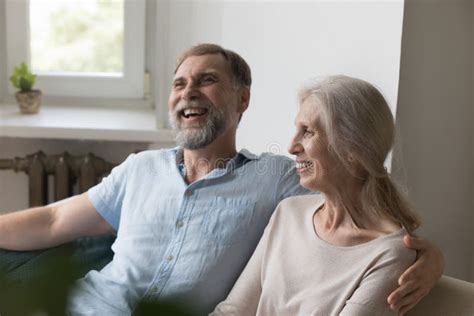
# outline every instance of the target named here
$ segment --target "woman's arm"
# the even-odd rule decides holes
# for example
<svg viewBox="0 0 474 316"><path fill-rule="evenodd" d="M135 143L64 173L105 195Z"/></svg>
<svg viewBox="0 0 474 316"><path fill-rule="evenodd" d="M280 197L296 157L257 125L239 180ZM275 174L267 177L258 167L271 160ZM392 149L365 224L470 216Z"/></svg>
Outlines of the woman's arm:
<svg viewBox="0 0 474 316"><path fill-rule="evenodd" d="M401 273L414 262L416 256L415 252L404 247L401 243L391 243L387 245L387 250L381 253L378 261L365 274L363 278L346 303L339 315L350 316L367 316L390 315L397 315L396 311L392 310L386 299L390 292L397 288L397 281Z"/></svg>

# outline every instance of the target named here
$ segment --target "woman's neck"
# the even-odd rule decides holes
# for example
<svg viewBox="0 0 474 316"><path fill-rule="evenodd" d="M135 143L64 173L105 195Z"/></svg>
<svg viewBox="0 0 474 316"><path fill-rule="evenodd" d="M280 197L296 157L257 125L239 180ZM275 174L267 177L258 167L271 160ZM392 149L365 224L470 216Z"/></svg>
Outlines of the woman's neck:
<svg viewBox="0 0 474 316"><path fill-rule="evenodd" d="M386 218L379 217L374 214L368 214L369 210L364 209L361 202L361 197L363 186L356 184L349 186L344 184L344 190L330 190L322 193L325 195L326 201L319 211L314 216L313 222L317 235L327 242L341 246L348 246L363 243L395 231L401 228L397 224Z"/></svg>

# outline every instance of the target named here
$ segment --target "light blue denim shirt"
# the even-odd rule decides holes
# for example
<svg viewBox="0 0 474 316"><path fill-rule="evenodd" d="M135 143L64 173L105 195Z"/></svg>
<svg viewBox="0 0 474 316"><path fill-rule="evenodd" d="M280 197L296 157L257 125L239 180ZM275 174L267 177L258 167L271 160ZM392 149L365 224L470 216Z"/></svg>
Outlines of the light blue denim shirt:
<svg viewBox="0 0 474 316"><path fill-rule="evenodd" d="M167 150L149 151L131 155L98 185L89 190L88 194L97 211L117 230L117 238L112 247L114 254L113 260L100 271L90 271L78 284L70 301L70 313L74 315L128 315L140 299L180 298L198 306L204 311L210 311L227 295L252 254L275 207L285 197L309 193L300 186L293 161L286 157L269 154L254 155L245 150L240 151L223 169L215 169L201 179L190 184L185 182L179 166L182 159L182 149L176 148Z"/></svg>

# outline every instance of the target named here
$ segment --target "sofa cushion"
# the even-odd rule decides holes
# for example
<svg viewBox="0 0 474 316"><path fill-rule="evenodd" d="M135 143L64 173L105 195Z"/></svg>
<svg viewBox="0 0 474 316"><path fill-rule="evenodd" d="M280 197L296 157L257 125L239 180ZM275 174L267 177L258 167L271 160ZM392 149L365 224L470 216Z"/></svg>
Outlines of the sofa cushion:
<svg viewBox="0 0 474 316"><path fill-rule="evenodd" d="M470 316L474 315L474 283L472 283L443 275L436 285L428 295L407 314L411 316L433 316L437 315L448 316Z"/></svg>

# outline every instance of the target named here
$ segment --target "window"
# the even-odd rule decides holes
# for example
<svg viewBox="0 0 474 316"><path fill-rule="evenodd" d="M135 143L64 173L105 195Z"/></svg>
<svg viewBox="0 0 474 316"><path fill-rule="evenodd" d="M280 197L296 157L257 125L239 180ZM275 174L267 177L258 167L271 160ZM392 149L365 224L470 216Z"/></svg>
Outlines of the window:
<svg viewBox="0 0 474 316"><path fill-rule="evenodd" d="M61 0L6 0L7 24L7 65L10 73L15 65L26 61L38 76L37 85L46 95L80 97L143 98L145 43L145 0L83 0L79 1Z"/></svg>

